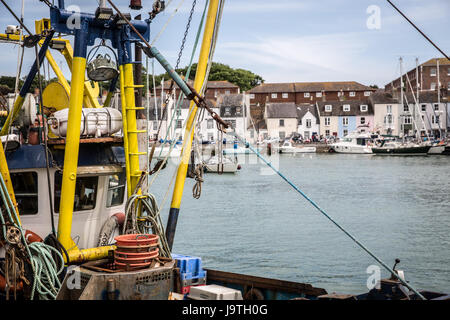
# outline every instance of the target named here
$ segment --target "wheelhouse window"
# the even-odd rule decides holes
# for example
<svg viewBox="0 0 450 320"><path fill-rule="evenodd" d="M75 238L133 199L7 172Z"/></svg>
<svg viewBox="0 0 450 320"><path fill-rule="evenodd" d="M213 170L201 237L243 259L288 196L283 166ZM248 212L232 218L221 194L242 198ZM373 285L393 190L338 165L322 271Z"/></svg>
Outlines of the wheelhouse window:
<svg viewBox="0 0 450 320"><path fill-rule="evenodd" d="M107 199L106 207L111 207L121 205L123 202L125 193L126 177L126 173L125 169L120 173L109 176Z"/></svg>
<svg viewBox="0 0 450 320"><path fill-rule="evenodd" d="M21 215L32 215L38 213L38 180L36 172L21 172L19 173L11 173L10 175L20 216Z"/></svg>
<svg viewBox="0 0 450 320"><path fill-rule="evenodd" d="M73 211L80 211L91 210L95 208L96 202L97 193L98 185L98 176L92 177L77 177L76 181L74 202ZM62 173L56 171L54 181L54 211L59 213L60 202L61 198Z"/></svg>

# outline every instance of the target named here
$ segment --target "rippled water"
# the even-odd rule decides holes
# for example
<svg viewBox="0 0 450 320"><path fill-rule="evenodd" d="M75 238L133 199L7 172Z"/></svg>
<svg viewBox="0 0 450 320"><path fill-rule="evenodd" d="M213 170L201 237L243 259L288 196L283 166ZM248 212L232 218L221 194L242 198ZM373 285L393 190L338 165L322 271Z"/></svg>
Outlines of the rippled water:
<svg viewBox="0 0 450 320"><path fill-rule="evenodd" d="M262 164L256 164L256 159L254 155L241 157L241 162L245 162L241 171L234 175L206 174L201 200L193 199L191 193L193 182L191 178L187 180L174 243L174 252L202 257L203 263L207 268L307 283L333 291L345 293L361 293L366 291L367 267L377 263L297 193L277 175L261 175ZM450 156L412 157L389 157L366 155L318 154L306 155L282 155L279 159L279 169L351 233L391 267L395 258L401 258L400 269L405 270L407 280L417 288L450 292ZM159 200L163 197L175 168L172 164L162 172L162 177L151 188ZM162 216L166 222L170 195ZM386 278L389 274L383 270L381 275Z"/></svg>

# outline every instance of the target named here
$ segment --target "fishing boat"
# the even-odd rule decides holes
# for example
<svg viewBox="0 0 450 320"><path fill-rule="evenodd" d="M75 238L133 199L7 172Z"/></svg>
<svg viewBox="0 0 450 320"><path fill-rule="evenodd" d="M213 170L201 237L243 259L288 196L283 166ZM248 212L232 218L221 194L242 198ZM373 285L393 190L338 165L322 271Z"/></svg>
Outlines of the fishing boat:
<svg viewBox="0 0 450 320"><path fill-rule="evenodd" d="M316 151L316 147L301 145L303 146L293 146L291 141L286 141L278 148L278 152L281 154L288 154L307 153L315 153Z"/></svg>
<svg viewBox="0 0 450 320"><path fill-rule="evenodd" d="M341 141L330 144L330 148L335 152L339 153L362 154L372 154L372 147L370 146L371 136L370 134L363 133L353 132L343 138Z"/></svg>
<svg viewBox="0 0 450 320"><path fill-rule="evenodd" d="M148 44L150 20L131 20L131 14L125 15L109 0L116 14L101 0L95 14L79 12L80 28L75 31L68 27L68 21L73 18L73 12L65 9L64 0L58 0L57 5L44 1L49 6L51 19L37 21L37 43L41 47L15 102L11 105L0 134L5 137L14 126L17 116L45 57L49 59L61 85L52 86L48 101L39 97L39 122L19 125L19 132L27 132L23 143L6 151L0 143L0 190L2 203L0 237L0 299L120 300L217 299L226 296L237 300L288 299L360 300L377 299L450 299L447 294L415 289L404 280L403 273L393 267L391 278L380 280L380 287L363 294L349 295L328 294L326 290L305 283L291 282L203 268L199 257L176 255L172 250L188 166L185 162L179 161L167 226L163 226L156 198L150 194L151 184L150 177L157 178L164 165L149 166L148 147L139 144L139 134L148 134L148 130L138 130L137 121L135 91L140 85L134 83L132 44L160 63L182 91L199 108L204 108L217 123L220 133L234 134L229 125L207 106L204 97L203 84L208 78L224 2L210 0L194 87L189 86L157 49ZM50 44L64 55L73 78L69 84L49 51ZM110 113L115 117L100 115L107 112L111 97L116 89L119 80L122 109ZM108 97L102 105L96 100L95 89L99 81L111 81ZM96 47L103 47L119 55L115 63L101 54L96 56ZM197 116L192 110L186 122L185 137L189 137ZM200 172L194 174L196 182L193 194L199 197L203 180ZM163 10L163 3L156 0L151 13L152 19ZM286 181L289 181L250 145L253 152ZM220 168L225 158L220 154L211 164ZM92 113L99 122L91 127L86 112ZM192 139L187 140L183 151L191 155ZM122 135L118 135L110 126L113 117L116 124ZM14 33L4 38L24 40L21 35ZM65 35L75 36L74 49ZM101 43L88 51L88 47L99 39ZM147 157L142 169L139 161L142 156ZM113 47L107 47L105 40L109 40ZM131 8L139 6L133 0ZM85 71L91 81L85 81ZM163 162L171 156L166 153ZM94 112L89 108L102 108Z"/></svg>

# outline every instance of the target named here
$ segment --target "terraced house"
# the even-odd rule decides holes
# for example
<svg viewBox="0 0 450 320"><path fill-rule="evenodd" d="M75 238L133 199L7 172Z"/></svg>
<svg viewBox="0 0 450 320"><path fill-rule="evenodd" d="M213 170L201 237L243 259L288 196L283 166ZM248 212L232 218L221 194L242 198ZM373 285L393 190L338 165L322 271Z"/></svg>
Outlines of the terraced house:
<svg viewBox="0 0 450 320"><path fill-rule="evenodd" d="M338 138L341 138L354 131L365 132L372 132L374 127L374 115L372 106L369 100L362 100L360 101L337 101L317 102L316 104L320 117L320 135L327 137L334 136Z"/></svg>

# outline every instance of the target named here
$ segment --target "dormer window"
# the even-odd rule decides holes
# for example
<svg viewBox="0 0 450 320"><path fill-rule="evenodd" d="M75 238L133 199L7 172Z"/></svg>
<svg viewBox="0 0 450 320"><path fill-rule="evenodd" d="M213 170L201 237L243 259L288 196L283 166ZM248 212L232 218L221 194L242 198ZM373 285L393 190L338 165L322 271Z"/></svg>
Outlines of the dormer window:
<svg viewBox="0 0 450 320"><path fill-rule="evenodd" d="M236 107L236 113L241 113L241 107Z"/></svg>
<svg viewBox="0 0 450 320"><path fill-rule="evenodd" d="M347 105L343 105L343 111L347 112L350 111L350 105L346 104Z"/></svg>
<svg viewBox="0 0 450 320"><path fill-rule="evenodd" d="M331 112L332 110L332 105L325 105L325 112Z"/></svg>
<svg viewBox="0 0 450 320"><path fill-rule="evenodd" d="M229 107L225 107L225 110L224 115L226 116L230 116L231 114L231 108Z"/></svg>
<svg viewBox="0 0 450 320"><path fill-rule="evenodd" d="M355 97L355 92L350 92L349 95L351 97Z"/></svg>
<svg viewBox="0 0 450 320"><path fill-rule="evenodd" d="M368 110L368 105L360 105L360 111L363 112L367 112Z"/></svg>

